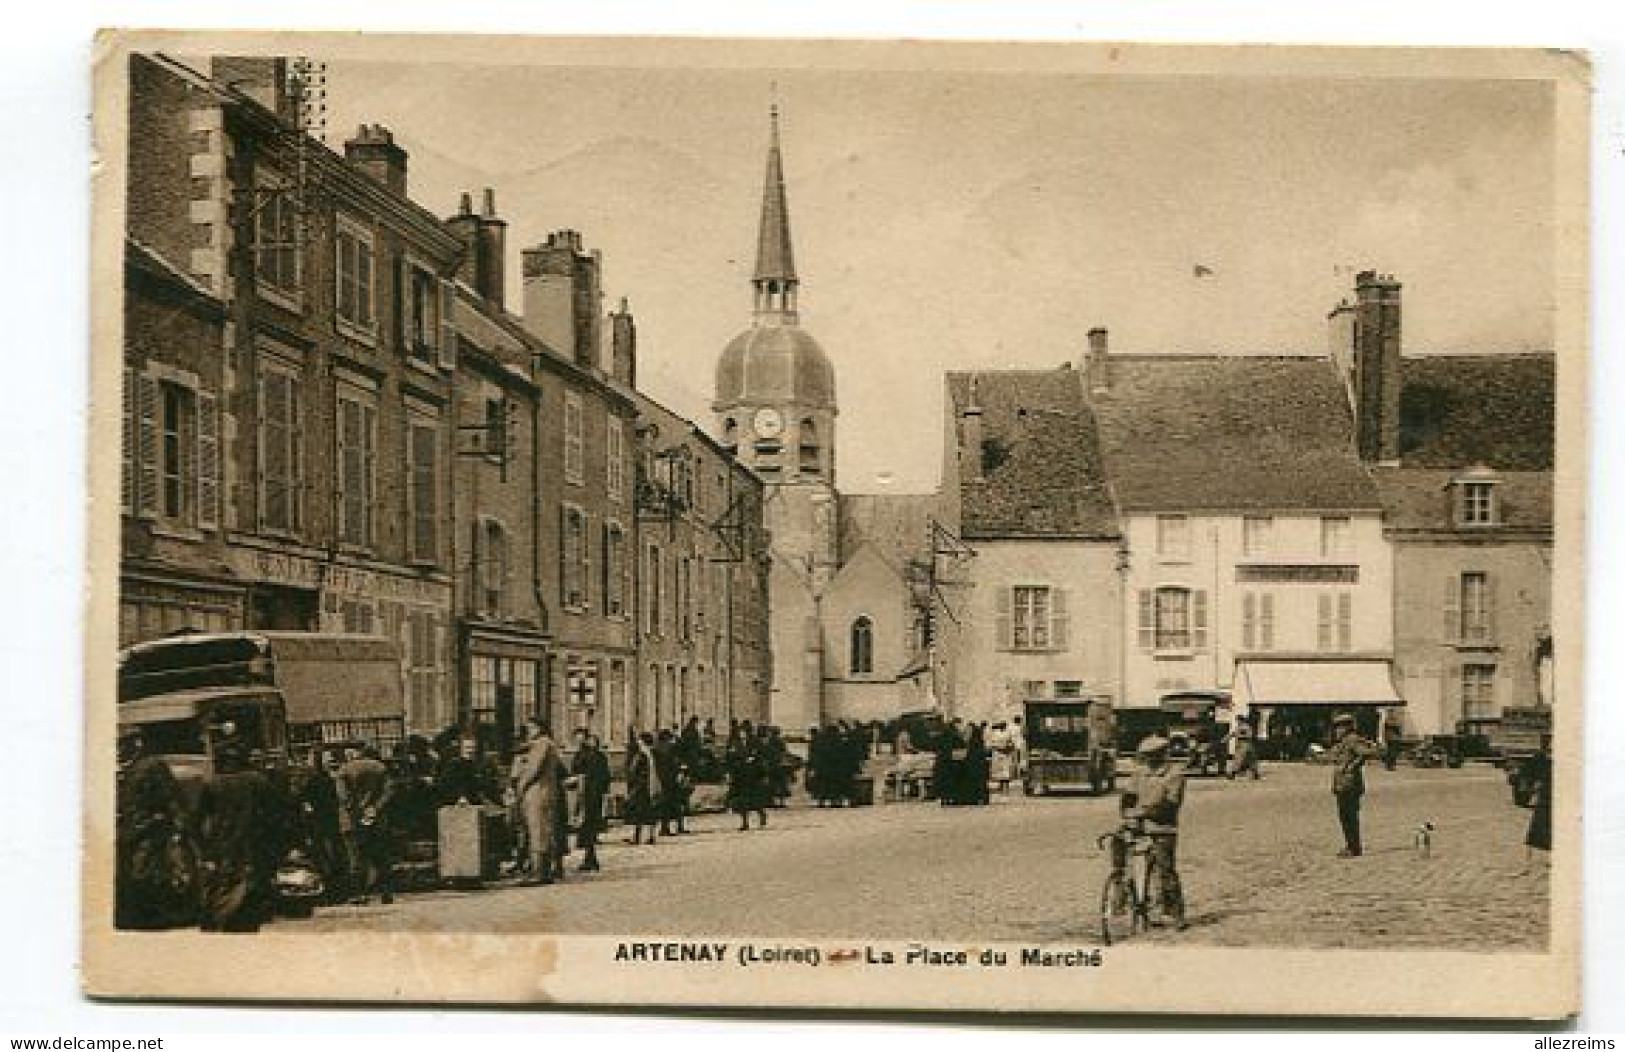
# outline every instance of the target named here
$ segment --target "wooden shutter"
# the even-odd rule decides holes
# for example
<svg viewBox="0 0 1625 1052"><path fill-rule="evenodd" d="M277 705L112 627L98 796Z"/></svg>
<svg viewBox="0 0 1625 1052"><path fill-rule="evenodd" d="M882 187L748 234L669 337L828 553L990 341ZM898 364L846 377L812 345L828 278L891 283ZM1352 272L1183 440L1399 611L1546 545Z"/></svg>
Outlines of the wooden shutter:
<svg viewBox="0 0 1625 1052"><path fill-rule="evenodd" d="M218 530L220 522L220 508L221 472L218 398L213 394L199 390L196 396L196 413L197 525L204 530Z"/></svg>
<svg viewBox="0 0 1625 1052"><path fill-rule="evenodd" d="M1242 650L1251 651L1257 649L1257 632L1258 598L1253 592L1243 593L1242 604Z"/></svg>
<svg viewBox="0 0 1625 1052"><path fill-rule="evenodd" d="M391 296L391 320L396 348L409 352L410 334L410 313L405 276L405 265L403 257L397 254L391 258L390 274Z"/></svg>
<svg viewBox="0 0 1625 1052"><path fill-rule="evenodd" d="M1141 651L1151 651L1155 649L1156 622L1155 595L1151 589L1140 589L1138 595L1138 646Z"/></svg>
<svg viewBox="0 0 1625 1052"><path fill-rule="evenodd" d="M1352 650L1352 594L1348 592L1340 592L1337 597L1337 650L1347 652Z"/></svg>
<svg viewBox="0 0 1625 1052"><path fill-rule="evenodd" d="M1208 609L1207 602L1208 596L1206 590L1194 590L1191 594L1191 610L1192 646L1194 650L1206 650L1208 643Z"/></svg>
<svg viewBox="0 0 1625 1052"><path fill-rule="evenodd" d="M1066 591L1061 588L1051 588L1050 649L1057 651L1066 651L1069 646L1069 620Z"/></svg>
<svg viewBox="0 0 1625 1052"><path fill-rule="evenodd" d="M1461 631L1461 578L1457 573L1451 573L1446 577L1443 606L1443 616L1444 620L1442 638L1446 643L1455 643L1460 641Z"/></svg>
<svg viewBox="0 0 1625 1052"><path fill-rule="evenodd" d="M995 590L996 608L995 624L997 649L1008 651L1013 649L1013 588L1001 586Z"/></svg>
<svg viewBox="0 0 1625 1052"><path fill-rule="evenodd" d="M142 518L155 518L158 510L159 484L158 416L159 384L154 378L140 374L137 378L137 447L136 456L137 476L136 511Z"/></svg>
<svg viewBox="0 0 1625 1052"><path fill-rule="evenodd" d="M1328 651L1332 648L1333 638L1333 596L1329 593L1320 593L1317 597L1317 649L1321 651Z"/></svg>
<svg viewBox="0 0 1625 1052"><path fill-rule="evenodd" d="M297 385L291 377L287 381L287 425L289 433L288 498L291 531L297 532L303 529L305 521L305 491L303 406Z"/></svg>
<svg viewBox="0 0 1625 1052"><path fill-rule="evenodd" d="M121 512L125 514L134 513L136 504L137 472L137 375L135 369L125 368L123 372L121 447Z"/></svg>
<svg viewBox="0 0 1625 1052"><path fill-rule="evenodd" d="M583 511L580 521L580 530L578 536L578 546L580 593L580 605L584 609L590 606L590 586L592 579L592 546L590 542L590 533L587 515Z"/></svg>
<svg viewBox="0 0 1625 1052"><path fill-rule="evenodd" d="M1273 649L1274 643L1274 612L1273 593L1264 592L1259 597L1259 623L1258 627L1259 641L1259 649L1267 651Z"/></svg>
<svg viewBox="0 0 1625 1052"><path fill-rule="evenodd" d="M570 591L570 569L571 569L569 509L561 506L559 512L559 550L560 596L561 605L568 609L572 606Z"/></svg>
<svg viewBox="0 0 1625 1052"><path fill-rule="evenodd" d="M1496 577L1493 573L1485 572L1482 602L1483 602L1483 638L1488 643L1495 643L1498 639L1496 622L1498 605L1497 600Z"/></svg>
<svg viewBox="0 0 1625 1052"><path fill-rule="evenodd" d="M457 359L457 335L455 307L456 303L455 287L451 281L441 279L439 283L440 299L438 349L438 363L441 368L448 371L455 368Z"/></svg>

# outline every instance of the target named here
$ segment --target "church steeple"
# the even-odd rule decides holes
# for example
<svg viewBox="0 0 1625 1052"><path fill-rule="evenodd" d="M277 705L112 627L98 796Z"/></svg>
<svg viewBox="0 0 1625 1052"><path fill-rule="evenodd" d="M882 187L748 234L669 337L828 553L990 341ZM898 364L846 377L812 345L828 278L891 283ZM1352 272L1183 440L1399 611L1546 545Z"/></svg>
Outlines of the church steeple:
<svg viewBox="0 0 1625 1052"><path fill-rule="evenodd" d="M756 266L752 282L755 294L755 313L758 324L797 324L796 297L799 282L795 271L780 141L778 107L776 103L770 107L770 140L760 221Z"/></svg>

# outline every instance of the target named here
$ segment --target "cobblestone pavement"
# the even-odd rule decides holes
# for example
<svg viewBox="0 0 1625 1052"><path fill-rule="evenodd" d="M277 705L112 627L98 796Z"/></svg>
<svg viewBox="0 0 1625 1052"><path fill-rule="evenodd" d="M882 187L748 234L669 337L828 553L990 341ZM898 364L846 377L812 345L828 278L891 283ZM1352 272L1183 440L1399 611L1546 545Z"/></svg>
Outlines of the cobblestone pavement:
<svg viewBox="0 0 1625 1052"><path fill-rule="evenodd" d="M1036 943L1098 941L1097 902L1107 865L1093 838L1115 826L1116 798L1025 798L1011 794L982 809L914 803L835 811L802 806L771 812L768 828L740 834L731 815L698 816L689 836L664 839L655 847L623 845L621 830L612 830L599 874L576 876L557 886L406 895L394 905L322 909L310 920L278 923L278 929L485 930L669 936L860 937L875 939L968 939ZM1365 810L1367 853L1360 859L1336 859L1340 839L1326 768L1282 765L1269 768L1261 782L1190 781L1179 853L1192 926L1183 933L1155 932L1149 938L1199 945L1523 950L1543 948L1547 935L1547 873L1542 858L1526 866L1522 837L1529 812L1512 806L1502 774L1494 769L1370 771ZM1430 857L1415 849L1414 832L1425 820L1436 825Z"/></svg>

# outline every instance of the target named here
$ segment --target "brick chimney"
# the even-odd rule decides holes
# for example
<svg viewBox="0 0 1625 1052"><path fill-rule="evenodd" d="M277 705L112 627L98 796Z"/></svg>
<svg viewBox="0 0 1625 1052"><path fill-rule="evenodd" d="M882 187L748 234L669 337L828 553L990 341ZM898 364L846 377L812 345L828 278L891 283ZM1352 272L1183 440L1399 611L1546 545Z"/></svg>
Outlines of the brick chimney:
<svg viewBox="0 0 1625 1052"><path fill-rule="evenodd" d="M1108 329L1096 326L1087 332L1088 348L1085 373L1090 393L1104 393L1109 390Z"/></svg>
<svg viewBox="0 0 1625 1052"><path fill-rule="evenodd" d="M296 121L298 100L289 89L288 64L286 58L266 56L217 56L211 59L210 74L214 81L251 99L290 125Z"/></svg>
<svg viewBox="0 0 1625 1052"><path fill-rule="evenodd" d="M1368 462L1395 464L1400 460L1399 431L1400 415L1402 331L1401 324L1401 284L1391 276L1365 270L1357 275L1352 332L1354 391L1357 443L1360 456Z"/></svg>
<svg viewBox="0 0 1625 1052"><path fill-rule="evenodd" d="M463 242L463 251L457 273L458 278L470 286L488 303L498 309L502 309L505 301L505 274L506 222L496 215L493 189L487 187L484 191L481 212L475 215L470 193L462 194L458 214L446 220L447 225Z"/></svg>
<svg viewBox="0 0 1625 1052"><path fill-rule="evenodd" d="M356 135L344 144L345 159L400 196L407 196L407 152L396 144L392 133L387 127L377 124L359 126Z"/></svg>
<svg viewBox="0 0 1625 1052"><path fill-rule="evenodd" d="M979 402L977 378L971 375L967 397L967 403L961 413L961 479L966 482L984 482L984 412Z"/></svg>
<svg viewBox="0 0 1625 1052"><path fill-rule="evenodd" d="M602 295L600 285L601 258L597 252L584 252L579 232L563 229L548 235L546 242L523 251L524 326L547 345L583 367L598 368L602 310Z"/></svg>
<svg viewBox="0 0 1625 1052"><path fill-rule="evenodd" d="M611 331L610 365L612 377L629 388L636 388L637 347L636 324L626 298L622 297L617 311L610 313Z"/></svg>

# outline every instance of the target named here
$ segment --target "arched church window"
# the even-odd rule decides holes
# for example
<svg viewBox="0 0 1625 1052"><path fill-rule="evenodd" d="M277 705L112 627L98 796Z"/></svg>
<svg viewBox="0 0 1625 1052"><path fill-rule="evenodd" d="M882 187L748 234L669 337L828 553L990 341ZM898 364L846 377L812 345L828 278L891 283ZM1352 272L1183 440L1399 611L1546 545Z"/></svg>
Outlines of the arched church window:
<svg viewBox="0 0 1625 1052"><path fill-rule="evenodd" d="M854 675L869 674L873 673L873 621L866 615L855 619L851 627L849 671Z"/></svg>

